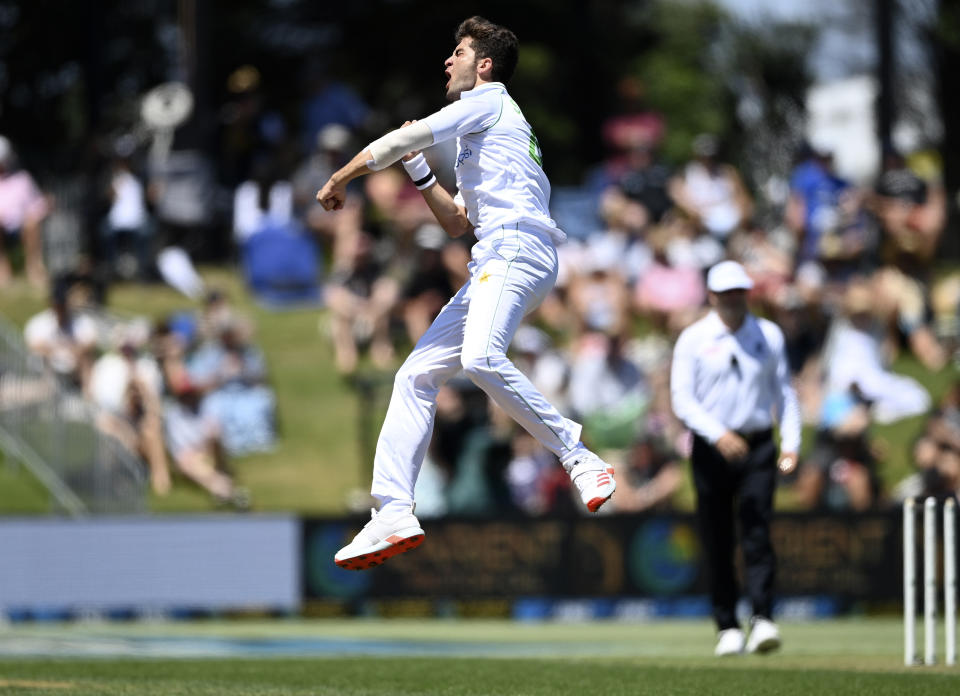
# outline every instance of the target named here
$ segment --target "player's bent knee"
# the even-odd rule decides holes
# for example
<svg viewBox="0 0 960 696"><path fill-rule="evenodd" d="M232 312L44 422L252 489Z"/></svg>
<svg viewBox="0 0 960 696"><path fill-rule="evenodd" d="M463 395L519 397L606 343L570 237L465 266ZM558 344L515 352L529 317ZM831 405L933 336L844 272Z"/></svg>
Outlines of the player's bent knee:
<svg viewBox="0 0 960 696"><path fill-rule="evenodd" d="M421 366L404 364L398 371L394 378L394 391L399 391L415 395L420 398L431 399L435 397L442 380L438 380L436 376L424 370Z"/></svg>
<svg viewBox="0 0 960 696"><path fill-rule="evenodd" d="M465 353L461 359L462 368L465 375L474 381L477 377L481 379L487 375L497 373L503 363L507 362L506 356L502 353L493 353L470 355Z"/></svg>

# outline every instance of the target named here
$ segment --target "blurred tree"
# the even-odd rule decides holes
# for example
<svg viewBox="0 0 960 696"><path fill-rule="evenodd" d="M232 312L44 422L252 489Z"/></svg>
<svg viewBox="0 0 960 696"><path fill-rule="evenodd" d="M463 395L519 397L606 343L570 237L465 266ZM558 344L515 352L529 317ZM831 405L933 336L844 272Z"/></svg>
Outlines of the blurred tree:
<svg viewBox="0 0 960 696"><path fill-rule="evenodd" d="M802 139L805 114L805 95L813 80L806 61L818 33L810 25L777 22L760 26L726 25L722 40L716 47L714 64L732 100L736 117L728 134L728 155L740 168L749 187L766 195L758 197L758 214L771 224L780 220L780 195L785 193L787 178Z"/></svg>
<svg viewBox="0 0 960 696"><path fill-rule="evenodd" d="M649 6L645 13L644 21L652 35L650 44L633 58L633 69L646 87L648 105L662 114L668 125L662 145L662 153L666 160L678 164L689 158L691 140L699 133L708 132L724 137L729 133L732 123L728 93L724 80L720 79L711 62L711 48L720 37L727 17L723 10L708 2L678 3L662 0Z"/></svg>
<svg viewBox="0 0 960 696"><path fill-rule="evenodd" d="M69 170L79 165L77 154L84 151L91 134L116 119L129 120L139 94L162 79L166 71L163 23L156 20L157 1L145 0L111 5L94 1L62 3L49 0L8 0L0 3L0 106L4 134L11 138L27 161L41 169Z"/></svg>
<svg viewBox="0 0 960 696"><path fill-rule="evenodd" d="M778 177L785 177L802 136L805 94L812 80L807 60L818 34L814 27L799 23L767 22L758 25L740 22L710 2L681 3L662 0L646 8L644 22L653 37L645 51L634 58L633 69L647 87L647 102L662 114L668 126L661 151L666 160L676 165L690 158L690 143L698 133L707 132L717 135L723 145L723 157L740 167L750 188L774 194Z"/></svg>

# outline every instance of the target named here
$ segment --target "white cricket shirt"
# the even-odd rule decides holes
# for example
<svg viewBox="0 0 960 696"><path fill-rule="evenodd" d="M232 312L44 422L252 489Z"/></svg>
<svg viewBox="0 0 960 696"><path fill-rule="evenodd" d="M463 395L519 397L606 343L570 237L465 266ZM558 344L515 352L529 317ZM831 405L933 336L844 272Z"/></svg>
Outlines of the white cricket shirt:
<svg viewBox="0 0 960 696"><path fill-rule="evenodd" d="M731 332L714 310L681 332L675 345L671 373L671 393L673 410L679 419L696 434L714 444L726 430L750 433L770 428L775 417L780 425L781 451L799 452L801 433L801 420L798 400L792 385L784 348L784 335L776 323L748 314L737 332Z"/></svg>
<svg viewBox="0 0 960 696"><path fill-rule="evenodd" d="M556 244L563 242L567 237L549 216L550 184L541 166L542 158L538 142L530 126L502 83L494 81L461 93L460 99L420 121L429 127L435 143L457 137L458 153L454 167L459 191L455 199L466 208L468 220L475 226L474 233L478 240L502 228L531 227L549 234Z"/></svg>

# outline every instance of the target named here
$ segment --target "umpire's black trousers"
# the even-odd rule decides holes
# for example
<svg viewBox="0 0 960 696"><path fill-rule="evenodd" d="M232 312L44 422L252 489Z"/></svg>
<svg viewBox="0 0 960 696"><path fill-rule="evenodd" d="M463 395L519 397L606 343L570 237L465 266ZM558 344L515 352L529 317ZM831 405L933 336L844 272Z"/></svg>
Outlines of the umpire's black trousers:
<svg viewBox="0 0 960 696"><path fill-rule="evenodd" d="M703 550L708 568L714 616L719 630L738 627L735 608L739 595L734 560L735 538L735 515L739 520L744 561L746 589L755 615L771 618L775 569L775 558L769 532L776 479L777 450L770 430L745 436L750 448L749 453L743 460L729 463L711 443L695 436L691 458L694 482L697 495L697 516Z"/></svg>

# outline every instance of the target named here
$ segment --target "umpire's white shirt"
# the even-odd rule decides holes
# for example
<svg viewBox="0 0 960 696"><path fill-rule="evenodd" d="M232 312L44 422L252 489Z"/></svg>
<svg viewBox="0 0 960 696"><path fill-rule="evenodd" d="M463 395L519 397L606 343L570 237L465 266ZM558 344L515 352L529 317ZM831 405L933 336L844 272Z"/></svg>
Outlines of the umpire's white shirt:
<svg viewBox="0 0 960 696"><path fill-rule="evenodd" d="M546 233L557 243L563 242L566 237L549 215L550 184L542 168L540 148L530 126L502 83L492 82L461 93L460 99L422 120L431 130L435 143L457 137L458 155L454 165L458 190L456 200L466 208L468 220L475 226L474 235L480 240L504 227L511 229L532 228Z"/></svg>
<svg viewBox="0 0 960 696"><path fill-rule="evenodd" d="M797 452L800 444L801 424L798 400L790 381L790 373L784 350L784 335L776 324L748 313L737 331L732 333L714 310L681 332L675 346L671 374L671 393L673 409L678 418L696 434L714 444L726 430L749 433L770 428L775 417L780 425L781 451Z"/></svg>

